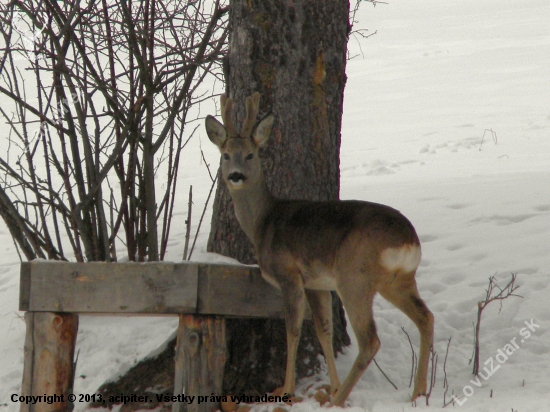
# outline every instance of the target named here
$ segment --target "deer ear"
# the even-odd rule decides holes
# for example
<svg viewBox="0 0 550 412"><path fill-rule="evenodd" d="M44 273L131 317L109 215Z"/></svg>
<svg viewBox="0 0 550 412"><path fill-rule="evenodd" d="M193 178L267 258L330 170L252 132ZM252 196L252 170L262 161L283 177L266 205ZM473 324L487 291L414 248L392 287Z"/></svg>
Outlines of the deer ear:
<svg viewBox="0 0 550 412"><path fill-rule="evenodd" d="M205 125L208 136L210 141L220 148L222 147L225 142L227 137L227 133L225 127L211 115L207 115L205 121Z"/></svg>
<svg viewBox="0 0 550 412"><path fill-rule="evenodd" d="M265 142L269 138L274 121L274 115L269 115L260 122L254 131L253 135L253 139L258 146L262 146Z"/></svg>

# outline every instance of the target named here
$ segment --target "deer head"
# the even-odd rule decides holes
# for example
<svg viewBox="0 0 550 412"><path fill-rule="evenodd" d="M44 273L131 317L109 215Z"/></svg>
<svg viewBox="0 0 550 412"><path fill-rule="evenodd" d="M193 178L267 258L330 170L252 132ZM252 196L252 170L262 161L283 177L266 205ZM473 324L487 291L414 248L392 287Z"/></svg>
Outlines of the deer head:
<svg viewBox="0 0 550 412"><path fill-rule="evenodd" d="M221 99L221 113L223 125L212 116L208 115L205 121L206 128L209 139L219 148L222 158L221 162L222 177L231 192L256 185L262 181L262 172L260 159L258 155L259 149L269 137L273 124L274 119L273 115L269 115L256 125L256 119L259 109L260 94L257 92L246 98L246 115L240 134L236 131L231 118L233 107L233 100L222 94Z"/></svg>

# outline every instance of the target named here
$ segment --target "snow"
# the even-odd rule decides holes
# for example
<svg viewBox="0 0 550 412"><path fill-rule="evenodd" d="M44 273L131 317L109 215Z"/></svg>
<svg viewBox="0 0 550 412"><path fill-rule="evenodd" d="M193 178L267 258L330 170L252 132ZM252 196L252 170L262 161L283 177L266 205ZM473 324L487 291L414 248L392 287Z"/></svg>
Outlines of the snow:
<svg viewBox="0 0 550 412"><path fill-rule="evenodd" d="M359 55L348 62L341 152L341 197L383 202L402 211L414 224L422 241L423 257L417 279L421 295L435 315L435 349L439 356L437 379L428 407L422 398L415 407L408 401L411 351L403 326L417 349L419 336L412 322L380 297L375 300L375 316L382 345L375 359L399 389L395 390L372 364L350 395L348 411L399 411L439 409L443 406L443 362L448 340L452 337L446 369L449 388L447 402L454 391L461 403L446 407L464 411L547 411L550 407L550 356L548 288L550 281L550 29L550 4L546 1L478 0L409 2L394 0L387 4L361 5L360 25L378 33L361 43L350 40L351 55ZM75 393L92 394L105 380L116 377L163 343L176 327L176 318L115 318L82 316L80 322ZM18 281L19 261L5 225L0 225L3 250L0 265L0 411L16 411L19 405L10 401L10 395L19 393L23 367L24 321L18 309ZM519 296L491 304L483 313L480 361L500 366L489 379L476 382L468 364L473 348L473 331L478 301L484 297L489 276L495 275L504 285L513 273L518 273ZM193 183L195 204L203 205L211 183L204 167L190 162L179 186L181 194L167 260L181 260L188 186ZM205 251L211 211L206 214L193 260L219 261ZM344 379L358 351L354 344L336 360L340 377ZM217 165L219 155L202 130L201 142L208 164ZM322 410L317 402L309 400L291 407L293 412ZM328 383L326 373L299 383L298 392L313 384ZM513 341L519 346L501 364L497 354Z"/></svg>

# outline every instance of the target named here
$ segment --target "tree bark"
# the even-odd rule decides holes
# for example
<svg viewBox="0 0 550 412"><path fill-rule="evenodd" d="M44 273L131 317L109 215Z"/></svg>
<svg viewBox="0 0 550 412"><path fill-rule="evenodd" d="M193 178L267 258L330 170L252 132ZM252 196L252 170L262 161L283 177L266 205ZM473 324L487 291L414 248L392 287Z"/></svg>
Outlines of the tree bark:
<svg viewBox="0 0 550 412"><path fill-rule="evenodd" d="M243 123L245 98L256 91L261 93L260 118L272 112L276 119L271 139L262 153L264 172L268 186L275 196L292 199L333 200L339 198L339 155L341 120L345 80L346 48L349 29L348 17L349 2L341 0L306 0L286 1L232 0L229 20L230 36L226 67L227 93L235 100L234 121L237 126ZM228 354L224 382L224 393L264 393L282 385L286 355L286 336L283 322L276 320L227 319ZM230 196L223 182L219 178L207 250L236 258L244 263L255 263L252 246L235 218ZM299 378L319 370L318 354L322 352L311 322L304 322L298 356L297 374ZM338 299L334 306L334 348L337 352L350 343L346 330L342 307Z"/></svg>

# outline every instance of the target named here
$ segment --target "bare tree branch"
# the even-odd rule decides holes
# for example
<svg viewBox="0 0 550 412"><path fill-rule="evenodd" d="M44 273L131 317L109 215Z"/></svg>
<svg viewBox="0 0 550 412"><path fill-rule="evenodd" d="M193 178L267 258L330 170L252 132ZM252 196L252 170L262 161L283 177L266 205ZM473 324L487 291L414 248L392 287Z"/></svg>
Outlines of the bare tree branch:
<svg viewBox="0 0 550 412"><path fill-rule="evenodd" d="M0 212L20 250L26 258L68 259L68 249L77 261L116 260L115 239L122 239L130 260L157 260L166 254L177 190L178 174L185 147L195 132L186 129L189 111L208 96L198 93L198 86L208 75L219 77L227 38L227 6L219 0L213 5L202 0L191 2L178 0L110 3L106 0L96 1L14 0L0 6L0 93L9 103L0 107L0 113L7 123L7 132L0 137L8 141L9 153L0 153ZM162 189L156 188L160 173L166 185ZM108 180L119 183L115 190ZM159 219L162 225L157 238ZM102 193L107 186L109 195Z"/></svg>

